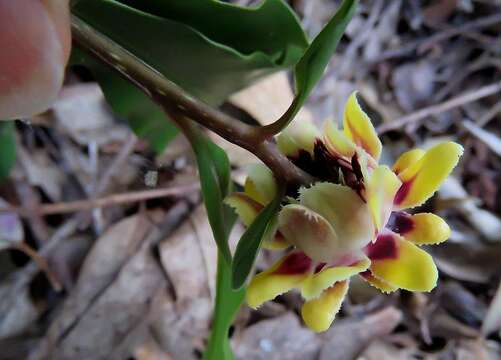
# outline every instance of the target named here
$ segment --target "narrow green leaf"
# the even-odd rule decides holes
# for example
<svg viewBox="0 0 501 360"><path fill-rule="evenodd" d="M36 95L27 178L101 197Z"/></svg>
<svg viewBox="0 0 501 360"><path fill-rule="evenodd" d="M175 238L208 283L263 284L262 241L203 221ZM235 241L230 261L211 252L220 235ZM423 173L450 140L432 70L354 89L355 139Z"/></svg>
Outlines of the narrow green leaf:
<svg viewBox="0 0 501 360"><path fill-rule="evenodd" d="M315 38L309 46L295 67L294 74L295 74L296 94L293 102L285 114L279 120L281 129L285 128L293 119L304 103L317 83L321 78L348 24L355 12L359 0L344 0L340 7L332 18Z"/></svg>
<svg viewBox="0 0 501 360"><path fill-rule="evenodd" d="M295 71L297 92L300 98L305 100L316 84L321 78L348 24L355 12L358 0L344 0L337 12L312 42L296 66Z"/></svg>
<svg viewBox="0 0 501 360"><path fill-rule="evenodd" d="M231 164L227 154L224 150L214 143L207 138L206 145L210 156L213 160L217 177L219 182L220 190L224 198L228 195L230 191L231 181Z"/></svg>
<svg viewBox="0 0 501 360"><path fill-rule="evenodd" d="M192 145L194 149L198 164L204 200L212 230L218 246L218 257L215 306L212 328L206 351L203 356L203 360L234 360L229 340L229 330L234 318L244 299L245 290L233 291L231 287L231 256L228 245L230 233L236 221L237 217L234 211L223 203L223 198L230 193L232 185L230 181L231 172L230 163L226 153L195 128L193 128L194 137L191 137Z"/></svg>
<svg viewBox="0 0 501 360"><path fill-rule="evenodd" d="M0 181L6 178L9 174L9 173L15 162L16 156L15 131L14 122L10 121L0 121Z"/></svg>
<svg viewBox="0 0 501 360"><path fill-rule="evenodd" d="M253 222L242 236L237 246L232 265L232 285L233 289L240 289L245 283L252 269L259 250L261 246L262 240L280 206L283 195L283 190L277 194L276 198L261 211Z"/></svg>
<svg viewBox="0 0 501 360"><path fill-rule="evenodd" d="M227 239L229 234L229 230L227 224L230 220L234 219L234 215L224 203L223 200L229 192L230 186L231 165L228 157L225 151L220 148L206 137L198 128L192 126L190 140L196 157L201 184L202 193L212 231L220 252L227 264L231 264L231 253L229 248Z"/></svg>
<svg viewBox="0 0 501 360"><path fill-rule="evenodd" d="M211 332L207 348L204 353L203 360L234 360L229 341L229 330L234 318L244 299L245 293L245 289L241 289L237 291L233 291L231 284L231 266L224 261L219 252L218 259L215 308Z"/></svg>

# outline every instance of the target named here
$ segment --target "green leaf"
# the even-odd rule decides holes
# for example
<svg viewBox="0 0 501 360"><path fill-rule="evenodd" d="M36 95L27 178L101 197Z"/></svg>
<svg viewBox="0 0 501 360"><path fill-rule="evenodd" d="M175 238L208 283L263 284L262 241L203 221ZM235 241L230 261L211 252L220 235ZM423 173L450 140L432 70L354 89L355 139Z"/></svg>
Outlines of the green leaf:
<svg viewBox="0 0 501 360"><path fill-rule="evenodd" d="M4 179L8 176L10 171L14 164L16 159L15 129L14 122L10 121L0 121L0 181Z"/></svg>
<svg viewBox="0 0 501 360"><path fill-rule="evenodd" d="M252 269L259 250L261 246L262 240L267 230L269 230L273 219L280 207L281 201L284 194L282 189L272 202L267 205L258 215L254 221L242 236L237 246L232 265L232 285L233 289L240 289L245 283Z"/></svg>
<svg viewBox="0 0 501 360"><path fill-rule="evenodd" d="M208 345L203 357L204 360L234 360L229 341L229 330L233 320L244 299L245 290L233 291L231 287L231 255L228 244L230 233L237 217L233 210L223 203L223 199L230 193L232 185L230 181L231 169L229 160L225 152L201 133L196 127L192 127L190 139L197 159L204 200L212 230L218 246L218 260L214 317Z"/></svg>
<svg viewBox="0 0 501 360"><path fill-rule="evenodd" d="M203 360L234 360L229 341L229 330L234 318L244 299L245 293L245 289L241 289L237 291L233 291L231 285L231 266L225 262L220 254L218 254L217 280L216 285L216 291L215 308L211 332L207 348L204 353Z"/></svg>
<svg viewBox="0 0 501 360"><path fill-rule="evenodd" d="M259 57L268 57L276 65L289 66L295 64L308 45L307 38L295 14L283 0L264 0L259 6L251 7L245 7L214 0L152 0L140 2L136 0L118 0L121 2L144 12L185 24L198 32L218 46L232 50L242 57L250 56Z"/></svg>
<svg viewBox="0 0 501 360"><path fill-rule="evenodd" d="M191 144L195 153L200 177L202 193L210 224L219 250L222 256L229 265L231 262L231 253L227 242L228 232L226 224L229 218L234 216L228 209L223 200L229 191L230 177L230 163L226 153L220 148L209 140L205 136L199 129L192 127L192 133Z"/></svg>
<svg viewBox="0 0 501 360"><path fill-rule="evenodd" d="M344 0L340 7L336 13L311 43L302 57L295 67L295 72L296 94L293 102L287 111L279 121L282 129L286 127L293 119L304 103L317 83L321 78L348 24L355 12L359 0Z"/></svg>
<svg viewBox="0 0 501 360"><path fill-rule="evenodd" d="M77 3L72 9L73 13L144 61L188 92L212 105L218 105L232 93L248 85L260 77L281 69L291 67L298 61L308 44L306 37L295 15L282 0L268 0L256 8L246 8L211 0L152 0L146 1L124 0L85 0ZM161 110L150 102L146 96L104 66L88 57L76 55L72 64L79 64L89 67L102 87L107 99L118 114L128 119L137 134L149 140L157 151L161 150L173 135L172 128L160 115Z"/></svg>

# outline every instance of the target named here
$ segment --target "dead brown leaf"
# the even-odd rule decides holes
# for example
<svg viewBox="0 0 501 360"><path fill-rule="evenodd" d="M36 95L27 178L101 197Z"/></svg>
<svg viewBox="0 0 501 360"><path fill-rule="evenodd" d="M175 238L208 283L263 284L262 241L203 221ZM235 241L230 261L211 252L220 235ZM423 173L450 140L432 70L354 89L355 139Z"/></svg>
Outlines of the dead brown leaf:
<svg viewBox="0 0 501 360"><path fill-rule="evenodd" d="M17 146L17 152L18 162L19 162L29 183L33 185L39 186L52 201L60 201L62 194L62 186L65 179L63 171L51 160L47 152L41 150L31 153L21 146Z"/></svg>
<svg viewBox="0 0 501 360"><path fill-rule="evenodd" d="M22 242L24 239L24 230L19 216L13 213L0 213L0 251L14 244ZM0 208L10 205L0 197Z"/></svg>
<svg viewBox="0 0 501 360"><path fill-rule="evenodd" d="M376 313L364 317L360 319L348 319L335 322L331 328L322 336L326 341L321 350L319 360L329 360L334 358L337 360L350 360L355 358L369 343L375 339L380 338L392 332L402 319L402 313L394 307L389 307Z"/></svg>
<svg viewBox="0 0 501 360"><path fill-rule="evenodd" d="M482 326L482 332L484 335L488 335L495 331L501 330L501 281L494 297L491 302L487 313L484 319Z"/></svg>
<svg viewBox="0 0 501 360"><path fill-rule="evenodd" d="M120 124L114 120L113 114L105 101L104 95L97 83L79 83L71 85L65 86L58 100L53 106L53 111L57 121L57 127L63 132L68 134L81 145L86 145L93 143L100 145L116 141L121 142L125 141L130 131L125 124Z"/></svg>
<svg viewBox="0 0 501 360"><path fill-rule="evenodd" d="M261 124L266 125L271 123L281 117L285 112L292 102L294 97L286 72L279 72L279 73L269 76L261 80L230 97L230 102L236 106L244 110L252 116ZM299 112L295 118L298 121L312 121L311 116L307 109L303 108Z"/></svg>
<svg viewBox="0 0 501 360"><path fill-rule="evenodd" d="M417 353L416 349L411 349L407 348L403 349L399 349L393 345L387 342L380 340L375 340L355 359L360 360L403 360L414 359L413 355Z"/></svg>
<svg viewBox="0 0 501 360"><path fill-rule="evenodd" d="M434 79L436 71L436 67L432 62L424 60L416 62L406 63L396 68L393 73L392 81L396 98L399 104L405 112L410 112L424 105L427 105L427 103L434 90Z"/></svg>
<svg viewBox="0 0 501 360"><path fill-rule="evenodd" d="M290 312L286 314L269 320L261 321L247 328L233 340L233 343L237 359L246 360L311 360L316 359L321 343L319 338L314 335L314 333L301 326L297 316Z"/></svg>
<svg viewBox="0 0 501 360"><path fill-rule="evenodd" d="M2 316L0 319L0 339L6 338L23 333L25 331L35 322L44 310L44 308L37 307L33 302L28 287L17 288L15 282L4 282L0 287L0 309L2 309ZM12 303L10 300L9 295L15 291L16 297L16 301ZM9 307L7 310L3 304L3 299L7 299Z"/></svg>
<svg viewBox="0 0 501 360"><path fill-rule="evenodd" d="M160 244L160 258L163 266L173 286L174 293L179 304L196 299L204 298L210 300L214 295L215 286L214 281L216 273L217 259L217 248L211 234L206 217L206 213L204 207L198 207L188 218L188 220L167 239Z"/></svg>
<svg viewBox="0 0 501 360"><path fill-rule="evenodd" d="M49 357L54 358L72 358L76 356L105 356L128 328L136 315L141 317L143 302L148 299L148 282L141 284L149 278L155 282L161 281L162 277L155 264L149 250L151 243L143 241L153 226L143 215L137 215L121 221L109 229L95 244L84 263L76 286L66 301L62 310L49 329L39 349L31 354L33 359Z"/></svg>

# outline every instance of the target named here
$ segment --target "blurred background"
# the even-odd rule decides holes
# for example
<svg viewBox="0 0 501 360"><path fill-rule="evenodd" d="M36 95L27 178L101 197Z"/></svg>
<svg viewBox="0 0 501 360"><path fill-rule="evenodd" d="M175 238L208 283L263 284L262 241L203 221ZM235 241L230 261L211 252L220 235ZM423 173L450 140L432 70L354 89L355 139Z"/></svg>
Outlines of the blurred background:
<svg viewBox="0 0 501 360"><path fill-rule="evenodd" d="M0 218L0 359L199 359L211 322L217 252L201 201L195 164L188 143L178 135L160 155L133 134L125 122L112 114L98 86L82 68L69 68L60 98L47 113L15 123L16 163L0 187ZM296 120L322 123L326 118L341 120L344 103L351 92L357 89L384 143L383 162L390 164L400 152L416 146L427 147L448 138L462 144L466 151L457 169L424 209L445 217L453 230L449 241L430 249L440 270L439 286L430 293L410 293L401 291L385 296L361 281L352 280L349 297L331 330L315 335L302 325L298 312L302 302L294 291L263 305L257 312L243 306L232 329L232 343L238 359L288 360L391 359L501 359L501 191L501 2L497 0L362 1L325 75ZM230 97L221 109L248 122L270 123L285 111L293 97L290 73L279 72ZM290 2L310 37L314 37L340 4L332 0L298 0ZM245 166L256 161L252 155L214 136L215 141L229 151L236 182L243 181ZM258 270L267 267L277 256L263 250L257 264ZM256 5L258 1L239 1L239 5ZM237 226L233 239L237 240L243 229Z"/></svg>

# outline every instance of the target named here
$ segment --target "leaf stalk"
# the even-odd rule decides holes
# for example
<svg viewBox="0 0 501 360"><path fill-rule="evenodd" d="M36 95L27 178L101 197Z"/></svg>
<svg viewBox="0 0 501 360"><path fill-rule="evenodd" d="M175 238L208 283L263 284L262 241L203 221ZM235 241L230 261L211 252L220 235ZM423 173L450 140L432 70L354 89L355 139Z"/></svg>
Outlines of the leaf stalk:
<svg viewBox="0 0 501 360"><path fill-rule="evenodd" d="M114 70L141 90L156 103L163 107L167 113L178 113L212 131L227 140L253 153L271 169L278 180L283 180L289 184L299 185L312 183L313 178L297 167L279 151L272 138L262 135L264 127L248 125L214 108L189 94L179 86L165 77L153 68L114 41L90 26L76 16L72 14L71 23L73 40L77 45L97 58ZM192 126L177 121L178 126L182 129Z"/></svg>

